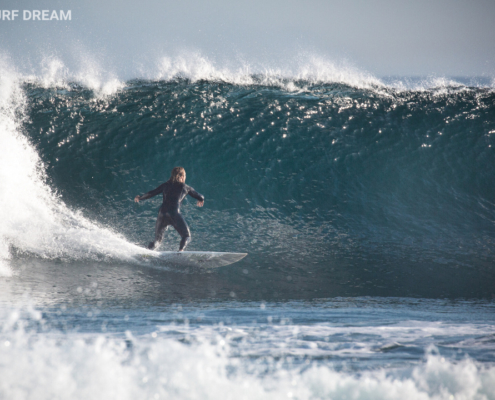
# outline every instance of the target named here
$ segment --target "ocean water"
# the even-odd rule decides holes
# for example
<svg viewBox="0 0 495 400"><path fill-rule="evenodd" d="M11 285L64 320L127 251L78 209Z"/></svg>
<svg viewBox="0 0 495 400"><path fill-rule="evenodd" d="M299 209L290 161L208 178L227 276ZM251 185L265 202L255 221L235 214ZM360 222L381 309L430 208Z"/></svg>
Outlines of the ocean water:
<svg viewBox="0 0 495 400"><path fill-rule="evenodd" d="M495 206L495 91L491 80L378 78L357 70L314 63L292 71L217 68L206 61L163 60L160 73L121 79L92 72L72 76L57 59L46 63L39 74L26 75L2 61L0 83L0 398L11 399L450 399L495 399L495 274L494 270ZM187 170L187 183L206 196L205 207L197 208L194 201L184 201L183 212L193 234L189 250L248 252L248 257L233 265L213 270L148 265L135 257L152 238L159 197L135 204L133 198L160 185L178 164ZM180 236L169 230L161 249L177 250Z"/></svg>

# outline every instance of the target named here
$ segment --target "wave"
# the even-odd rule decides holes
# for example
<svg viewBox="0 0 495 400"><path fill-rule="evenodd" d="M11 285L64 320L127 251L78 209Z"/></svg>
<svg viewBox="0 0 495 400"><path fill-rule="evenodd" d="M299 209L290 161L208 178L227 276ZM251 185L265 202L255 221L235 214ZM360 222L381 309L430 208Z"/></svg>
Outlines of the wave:
<svg viewBox="0 0 495 400"><path fill-rule="evenodd" d="M346 290L385 295L492 295L486 279L492 275L491 265L495 215L491 154L495 129L493 91L490 87L469 87L453 81L437 82L428 89L404 89L405 84L387 85L369 75L332 66L325 69L316 61L296 76L281 70L258 75L248 70L221 69L197 55L191 58L164 60L156 77L126 81L86 78L94 73L71 75L57 59L46 63L43 77L26 77L8 71L2 75L2 175L6 177L2 182L2 259L7 259L13 250L43 257L73 259L114 257L123 261L138 250L134 243L147 243L152 235L157 205L152 200L139 207L132 203L132 198L159 185L176 165L185 166L189 183L208 198L205 211L186 205L183 210L194 234L190 250L247 251L252 268L274 268L289 280L315 271L322 281L308 280L304 287L321 286L324 293L339 293L333 281L345 282ZM418 279L433 268L435 272L431 285L414 288ZM173 231L161 248L176 249ZM457 276L458 284L446 284L446 276ZM413 268L417 280L409 281ZM363 271L373 269L371 276Z"/></svg>

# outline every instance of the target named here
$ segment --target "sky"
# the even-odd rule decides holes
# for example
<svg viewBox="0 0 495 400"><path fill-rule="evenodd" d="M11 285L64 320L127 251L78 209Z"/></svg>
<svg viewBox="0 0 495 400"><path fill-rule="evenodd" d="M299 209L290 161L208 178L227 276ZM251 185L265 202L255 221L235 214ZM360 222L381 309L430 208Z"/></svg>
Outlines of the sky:
<svg viewBox="0 0 495 400"><path fill-rule="evenodd" d="M147 71L162 57L176 57L179 53L199 54L220 66L251 66L251 70L267 68L283 68L313 56L334 63L345 63L378 77L397 76L495 77L495 1L491 0L393 0L326 0L251 0L247 1L225 0L196 1L190 0L149 0L133 1L125 0L45 1L1 0L1 10L20 10L17 20L0 20L0 54L22 71L37 71L46 58L58 58L71 70L90 59L104 69L124 78L132 78ZM22 21L22 10L71 10L71 21Z"/></svg>

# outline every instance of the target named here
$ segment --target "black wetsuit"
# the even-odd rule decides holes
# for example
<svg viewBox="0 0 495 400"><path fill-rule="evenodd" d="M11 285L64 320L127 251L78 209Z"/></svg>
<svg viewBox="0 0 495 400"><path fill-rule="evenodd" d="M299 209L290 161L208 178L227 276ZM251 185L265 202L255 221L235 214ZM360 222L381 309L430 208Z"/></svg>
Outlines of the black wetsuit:
<svg viewBox="0 0 495 400"><path fill-rule="evenodd" d="M184 198L188 194L199 201L204 201L204 196L198 193L192 188L184 183L167 181L155 189L139 197L139 200L145 200L162 193L163 195L163 203L159 210L155 231L155 240L149 244L148 249L154 249L162 242L164 232L170 224L175 228L182 238L180 245L179 251L184 249L191 240L191 236L189 228L186 222L180 212L180 205Z"/></svg>

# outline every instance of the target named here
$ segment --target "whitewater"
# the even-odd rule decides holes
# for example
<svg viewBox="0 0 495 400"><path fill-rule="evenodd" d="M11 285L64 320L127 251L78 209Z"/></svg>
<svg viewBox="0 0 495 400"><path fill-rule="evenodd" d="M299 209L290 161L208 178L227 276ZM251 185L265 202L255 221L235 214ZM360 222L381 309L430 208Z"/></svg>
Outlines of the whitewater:
<svg viewBox="0 0 495 400"><path fill-rule="evenodd" d="M495 93L492 80L455 78L380 79L356 67L308 56L289 67L250 65L220 65L196 54L160 58L151 69L120 77L88 61L72 72L57 58L46 59L36 72L21 71L3 58L0 69L0 398L11 399L265 399L495 399L494 253L495 189L494 174ZM157 270L136 257L152 238L159 200L135 205L132 198L160 185L177 164L186 168L188 183L207 197L202 210L187 201L182 210L193 234L189 250L248 252L249 256L234 265L213 271L171 266ZM174 231L167 233L161 250L176 250L180 239Z"/></svg>

